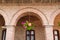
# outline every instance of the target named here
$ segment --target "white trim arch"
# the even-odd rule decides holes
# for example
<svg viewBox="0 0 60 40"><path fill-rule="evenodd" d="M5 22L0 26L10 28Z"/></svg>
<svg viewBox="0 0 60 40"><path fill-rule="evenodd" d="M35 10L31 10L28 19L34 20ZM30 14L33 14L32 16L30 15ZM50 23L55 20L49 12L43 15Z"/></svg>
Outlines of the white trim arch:
<svg viewBox="0 0 60 40"><path fill-rule="evenodd" d="M53 25L54 25L54 21L56 16L59 14L60 14L60 9L59 9L55 11L51 14L51 20Z"/></svg>
<svg viewBox="0 0 60 40"><path fill-rule="evenodd" d="M39 10L34 8L25 8L21 10L20 10L17 12L15 14L11 20L11 25L15 25L16 27L16 24L20 15L22 15L22 14L27 12L31 12L35 13L40 16L43 22L43 25L48 25L49 24L47 19L45 15Z"/></svg>
<svg viewBox="0 0 60 40"><path fill-rule="evenodd" d="M0 10L0 15L2 15L4 19L5 23L6 26L8 23L8 17L5 11L1 9Z"/></svg>

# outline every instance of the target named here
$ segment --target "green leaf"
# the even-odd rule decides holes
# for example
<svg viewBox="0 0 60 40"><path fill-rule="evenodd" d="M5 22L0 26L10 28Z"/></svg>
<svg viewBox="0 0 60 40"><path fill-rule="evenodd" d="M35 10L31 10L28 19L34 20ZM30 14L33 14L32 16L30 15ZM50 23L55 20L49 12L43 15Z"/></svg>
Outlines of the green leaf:
<svg viewBox="0 0 60 40"><path fill-rule="evenodd" d="M31 30L32 28L33 27L28 27L27 30Z"/></svg>
<svg viewBox="0 0 60 40"><path fill-rule="evenodd" d="M60 22L58 22L58 26L60 26Z"/></svg>
<svg viewBox="0 0 60 40"><path fill-rule="evenodd" d="M32 30L35 26L32 22L32 26L27 25L30 23L27 21L25 21L27 22L23 25L28 28L25 29L30 30Z"/></svg>

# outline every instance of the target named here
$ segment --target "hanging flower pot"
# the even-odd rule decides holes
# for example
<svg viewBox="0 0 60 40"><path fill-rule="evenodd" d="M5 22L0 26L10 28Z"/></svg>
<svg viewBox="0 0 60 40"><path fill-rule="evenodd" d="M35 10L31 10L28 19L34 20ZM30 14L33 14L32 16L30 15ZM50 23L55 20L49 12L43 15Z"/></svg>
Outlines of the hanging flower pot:
<svg viewBox="0 0 60 40"><path fill-rule="evenodd" d="M26 21L27 22L22 22L23 28L26 29L26 40L35 40L35 31L32 29L35 27L33 23Z"/></svg>
<svg viewBox="0 0 60 40"><path fill-rule="evenodd" d="M26 22L22 22L23 26L26 30L32 30L34 26L34 24L27 21Z"/></svg>

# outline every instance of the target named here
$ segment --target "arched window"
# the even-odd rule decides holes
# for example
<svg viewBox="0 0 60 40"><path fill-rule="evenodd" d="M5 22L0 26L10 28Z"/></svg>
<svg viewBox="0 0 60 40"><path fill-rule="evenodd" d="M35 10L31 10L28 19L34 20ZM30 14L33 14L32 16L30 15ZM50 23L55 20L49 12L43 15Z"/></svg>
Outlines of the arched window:
<svg viewBox="0 0 60 40"><path fill-rule="evenodd" d="M59 31L57 30L53 30L54 40L59 40Z"/></svg>

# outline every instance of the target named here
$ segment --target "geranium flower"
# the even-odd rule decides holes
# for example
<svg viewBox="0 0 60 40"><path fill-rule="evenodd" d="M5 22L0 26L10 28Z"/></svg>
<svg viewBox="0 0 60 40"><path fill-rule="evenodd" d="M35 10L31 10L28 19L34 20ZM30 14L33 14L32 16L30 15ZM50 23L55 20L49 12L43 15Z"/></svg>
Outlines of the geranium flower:
<svg viewBox="0 0 60 40"><path fill-rule="evenodd" d="M26 23L24 22L20 23L24 25Z"/></svg>

